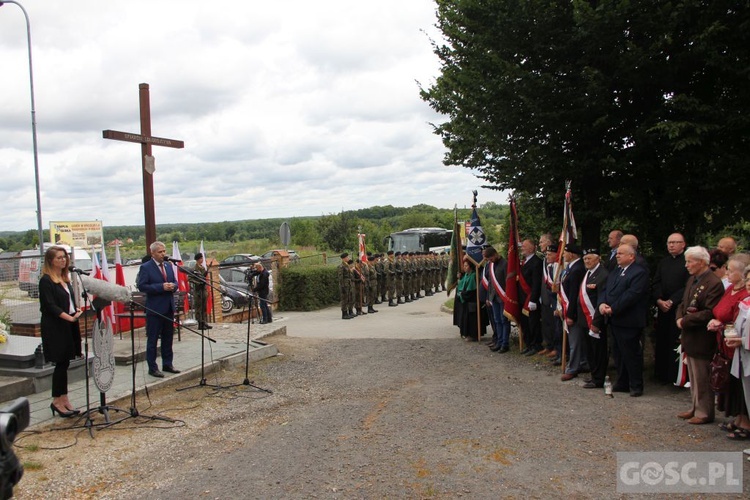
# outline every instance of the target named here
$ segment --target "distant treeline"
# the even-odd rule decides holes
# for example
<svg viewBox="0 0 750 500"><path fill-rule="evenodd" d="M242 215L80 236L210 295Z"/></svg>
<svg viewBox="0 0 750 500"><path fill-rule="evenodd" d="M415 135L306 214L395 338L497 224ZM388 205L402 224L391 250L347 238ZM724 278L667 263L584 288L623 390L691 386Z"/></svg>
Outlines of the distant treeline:
<svg viewBox="0 0 750 500"><path fill-rule="evenodd" d="M441 209L425 204L410 207L376 206L368 208L318 216L195 223L157 224L157 238L166 242L176 241L237 242L262 239L281 245L279 239L279 227L285 221L290 224L292 240L291 247L315 247L321 250L354 250L357 246L357 233L361 230L366 236L368 250L380 252L386 249L386 238L390 233L413 227L435 227L452 228L454 217L454 209ZM500 227L507 219L508 207L491 201L480 206L479 212L489 242L498 242ZM0 249L18 251L33 247L38 241L36 229L22 232L0 232ZM144 226L104 226L104 238L107 242L117 239L124 241L132 240L136 244L145 242ZM458 220L469 220L471 208L458 209ZM48 239L48 231L44 230L44 237Z"/></svg>

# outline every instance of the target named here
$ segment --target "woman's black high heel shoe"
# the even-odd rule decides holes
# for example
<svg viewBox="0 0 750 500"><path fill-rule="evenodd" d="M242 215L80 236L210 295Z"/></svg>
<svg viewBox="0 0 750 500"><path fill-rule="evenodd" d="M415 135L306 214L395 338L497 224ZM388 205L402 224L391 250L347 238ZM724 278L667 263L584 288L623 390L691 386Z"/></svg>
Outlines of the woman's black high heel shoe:
<svg viewBox="0 0 750 500"><path fill-rule="evenodd" d="M79 412L75 411L61 411L51 403L50 408L52 412L53 418L55 414L57 411L58 415L64 418L70 418L74 416Z"/></svg>

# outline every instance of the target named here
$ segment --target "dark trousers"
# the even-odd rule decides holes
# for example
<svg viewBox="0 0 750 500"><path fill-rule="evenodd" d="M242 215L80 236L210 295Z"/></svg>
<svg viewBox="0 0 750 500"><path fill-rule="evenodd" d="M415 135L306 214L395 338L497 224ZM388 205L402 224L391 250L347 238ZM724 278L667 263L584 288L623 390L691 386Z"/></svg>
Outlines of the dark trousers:
<svg viewBox="0 0 750 500"><path fill-rule="evenodd" d="M617 355L616 362L618 369L617 380L614 386L621 389L627 389L641 391L643 390L643 352L641 338L642 328L629 328L610 325L616 348L612 351Z"/></svg>
<svg viewBox="0 0 750 500"><path fill-rule="evenodd" d="M679 344L680 331L677 327L675 321L675 313L674 308L666 313L659 311L656 324L654 353L655 359L655 376L657 380L663 383L674 383L676 380L679 366L678 361L678 357L675 350Z"/></svg>
<svg viewBox="0 0 750 500"><path fill-rule="evenodd" d="M554 322L556 318L554 316L554 308L549 305L542 304L540 305L541 313L541 323L543 346L547 349L551 350L555 349L555 343L554 339L555 333L555 329Z"/></svg>
<svg viewBox="0 0 750 500"><path fill-rule="evenodd" d="M268 302L268 295L266 294L265 296L259 295L259 299L261 312L262 316L262 321L265 323L269 323L272 319L270 306Z"/></svg>
<svg viewBox="0 0 750 500"><path fill-rule="evenodd" d="M493 342L496 347L509 347L510 323L504 314L504 304L501 302L493 301L491 310L493 325L496 333L493 337Z"/></svg>
<svg viewBox="0 0 750 500"><path fill-rule="evenodd" d="M541 318L540 311L538 307L536 311L530 311L528 316L522 313L520 319L521 327L523 331L524 345L527 348L531 348L538 351L542 349Z"/></svg>
<svg viewBox="0 0 750 500"><path fill-rule="evenodd" d="M55 367L52 376L52 397L54 398L68 394L68 370L70 363L69 359L62 361L55 362Z"/></svg>
<svg viewBox="0 0 750 500"><path fill-rule="evenodd" d="M147 340L146 358L150 372L158 370L158 366L156 360L157 342L160 342L160 351L163 367L173 367L173 352L172 348L174 331L173 319L167 319L151 314L147 314L146 320Z"/></svg>
<svg viewBox="0 0 750 500"><path fill-rule="evenodd" d="M609 357L607 345L607 330L605 329L600 332L600 338L597 339L587 334L588 362L591 370L591 380L599 387L603 387L604 381L607 374L607 370L609 361Z"/></svg>

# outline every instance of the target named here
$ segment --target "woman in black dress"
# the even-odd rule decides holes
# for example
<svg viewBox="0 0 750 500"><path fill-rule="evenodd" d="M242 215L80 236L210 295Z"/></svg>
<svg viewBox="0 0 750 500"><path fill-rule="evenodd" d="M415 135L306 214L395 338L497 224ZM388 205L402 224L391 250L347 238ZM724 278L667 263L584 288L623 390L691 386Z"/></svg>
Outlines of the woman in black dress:
<svg viewBox="0 0 750 500"><path fill-rule="evenodd" d="M81 338L78 320L82 313L81 309L77 307L68 269L70 263L70 259L65 249L54 245L45 252L41 278L39 282L39 301L40 299L42 345L45 359L54 363L55 367L52 378L52 394L53 400L50 406L53 416L56 412L63 417L72 417L80 412L74 409L68 398L67 373L71 359L81 355Z"/></svg>

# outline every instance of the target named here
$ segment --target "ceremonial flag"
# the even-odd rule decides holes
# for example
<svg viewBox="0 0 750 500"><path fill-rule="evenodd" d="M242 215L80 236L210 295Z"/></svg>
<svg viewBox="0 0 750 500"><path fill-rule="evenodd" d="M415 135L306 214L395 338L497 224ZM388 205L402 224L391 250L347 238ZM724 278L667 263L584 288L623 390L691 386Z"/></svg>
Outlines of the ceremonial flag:
<svg viewBox="0 0 750 500"><path fill-rule="evenodd" d="M214 291L212 287L207 285L206 289L207 295L207 300L206 315L209 316L213 313L213 305ZM204 257L204 265L208 271L209 268L209 264L207 255L204 249L204 243L202 239L201 241L199 251ZM205 277L209 281L209 285L211 284L210 279L210 274Z"/></svg>
<svg viewBox="0 0 750 500"><path fill-rule="evenodd" d="M120 253L119 244L115 244L115 284L122 286L126 286L125 277ZM117 333L129 329L130 325L129 318L118 316L116 316L115 327L115 332ZM114 302L114 310L115 314L125 314L125 304L118 302Z"/></svg>
<svg viewBox="0 0 750 500"><path fill-rule="evenodd" d="M94 250L92 253L92 269L91 274L92 278L98 279L102 279L102 273L101 268L99 262L98 255Z"/></svg>
<svg viewBox="0 0 750 500"><path fill-rule="evenodd" d="M445 286L449 297L451 292L458 285L458 275L461 270L461 265L463 257L463 247L461 241L461 237L460 226L457 217L457 209L454 205L454 220L450 251L450 258Z"/></svg>
<svg viewBox="0 0 750 500"><path fill-rule="evenodd" d="M365 243L365 237L366 235L362 233L358 233L358 248L359 260L362 262L368 262Z"/></svg>
<svg viewBox="0 0 750 500"><path fill-rule="evenodd" d="M181 292L188 292L189 287L186 273L180 273L176 263L172 263L174 275L177 279L178 289ZM178 261L181 266L182 263L182 259L177 240L173 242L172 259ZM184 298L183 311L189 311L189 302L187 293L184 293Z"/></svg>
<svg viewBox="0 0 750 500"><path fill-rule="evenodd" d="M478 266L483 260L482 252L486 243L486 239L476 207L476 198L477 192L473 191L474 197L472 207L472 211L470 223L470 228L467 236L466 255Z"/></svg>
<svg viewBox="0 0 750 500"><path fill-rule="evenodd" d="M569 243L575 243L577 236L577 231L572 209L572 202L571 181L566 181L566 190L563 213L563 226L558 245L558 249L557 260L558 266L555 278L555 283L561 283L561 274L565 268L564 261L564 254L565 246ZM565 294L561 285L558 290L559 301L562 308L563 318L565 317L570 300ZM567 326L563 320L563 329L567 331Z"/></svg>
<svg viewBox="0 0 750 500"><path fill-rule="evenodd" d="M109 270L108 260L107 259L104 245L102 245L102 252L101 271L102 279L110 283L112 282ZM114 308L112 304L104 308L104 312L103 317L109 317L110 323L114 325L115 321Z"/></svg>
<svg viewBox="0 0 750 500"><path fill-rule="evenodd" d="M505 288L505 296L508 300L504 300L504 315L511 321L516 323L520 329L520 316L522 312L521 306L519 303L519 285L528 287L520 272L520 256L518 250L518 243L519 237L518 233L517 212L515 197L510 197L510 212L509 239L507 257L507 270ZM518 335L521 340L523 335Z"/></svg>

